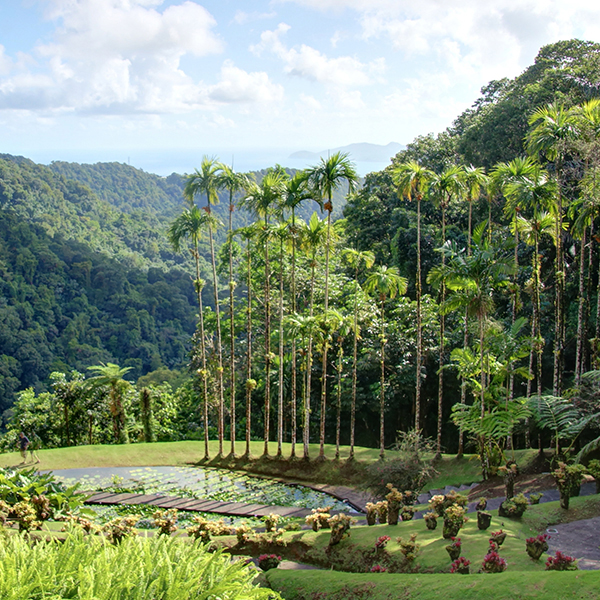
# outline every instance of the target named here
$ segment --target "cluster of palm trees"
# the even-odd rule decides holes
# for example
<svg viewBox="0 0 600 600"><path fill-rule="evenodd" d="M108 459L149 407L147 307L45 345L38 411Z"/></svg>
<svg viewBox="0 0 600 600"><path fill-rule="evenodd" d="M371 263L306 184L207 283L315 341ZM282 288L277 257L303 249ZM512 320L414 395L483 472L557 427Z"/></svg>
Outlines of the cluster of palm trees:
<svg viewBox="0 0 600 600"><path fill-rule="evenodd" d="M330 367L337 373L336 442L339 456L342 379L345 364L352 366L350 422L350 458L354 454L359 340L365 311L358 308L370 300L379 339L380 380L378 389L380 422L379 443L382 458L385 450L384 419L386 408L386 312L392 299L407 292L408 283L395 266L376 265L369 249L341 248L332 219L334 192L342 187L352 193L359 180L348 156L338 153L291 177L278 166L258 180L234 172L231 168L205 156L199 169L188 177L184 193L189 205L173 223L168 236L177 251L187 239L195 264L195 286L199 309L196 370L202 393L206 459L208 455L209 408L215 404L220 456L224 453L225 417L228 411L232 455L235 451L237 389L245 388L246 454L250 452L253 395L260 389L265 455L272 437L277 441L277 455L281 455L286 420L292 456L296 456L297 432L302 431L303 456L308 459L312 414L318 413L319 458L324 457L329 393L334 387ZM448 364L446 314L460 312L462 347L455 347L450 355L462 378L460 403L465 407L469 389L482 419L502 397L507 404L519 396L516 382L526 385L526 395L542 395L545 341L542 317L545 285L553 286L553 394L560 397L564 384L566 240L579 247L577 339L574 379L576 385L590 360L587 344L585 299L593 265L594 222L598 209L595 159L600 131L600 102L595 100L569 109L552 105L536 110L530 119L531 128L527 140L528 156L495 166L489 174L474 166L452 165L438 174L413 161L388 166L398 195L416 208L416 270L414 282L416 314L414 429L422 430L422 384L426 370L423 343L423 280L421 254L422 202L433 202L440 215L439 262L425 277L437 294L439 325L437 423L437 452L441 453L444 406L444 373ZM218 281L214 234L219 224L212 209L223 189L229 193L228 231L229 351L224 353L220 308L223 284ZM210 248L214 326L206 327L202 293L200 241L207 234ZM467 246L446 239L448 208L465 201L468 213ZM499 336L494 302L502 292L510 297L509 323ZM254 216L254 223L234 231L231 217L238 204ZM297 217L299 206L315 201L327 215L323 220L315 212L307 222ZM488 204L488 222L473 226L473 205L484 197ZM547 248L549 240L553 249L553 274L545 277L542 245ZM332 253L336 248L335 266L347 265L346 277L332 280ZM532 274L523 287L531 302L524 308L519 277L526 267ZM502 200L505 224L492 223L494 204ZM236 321L236 305L245 302L246 322ZM243 240L243 261L234 251L234 239ZM523 314L531 318L527 336L523 336ZM352 360L344 358L344 346L352 342ZM520 264L522 255L531 255L530 268ZM238 385L236 374L245 371L245 385ZM463 453L463 433L461 429L458 452ZM245 341L244 357L236 350ZM314 363L315 355L321 358L320 370ZM275 435L270 430L277 412ZM313 408L315 396L319 398L318 411ZM223 381L227 362L229 382ZM277 390L276 410L271 396ZM260 372L261 386L253 377ZM329 354L336 347L335 361ZM317 387L314 374L321 374ZM332 297L339 305L330 307Z"/></svg>

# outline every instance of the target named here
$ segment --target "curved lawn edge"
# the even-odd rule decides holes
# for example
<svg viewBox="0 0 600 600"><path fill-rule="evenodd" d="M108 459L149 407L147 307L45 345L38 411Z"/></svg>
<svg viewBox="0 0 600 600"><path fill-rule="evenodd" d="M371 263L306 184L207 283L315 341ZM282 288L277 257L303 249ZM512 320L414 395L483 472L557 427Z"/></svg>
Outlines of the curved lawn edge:
<svg viewBox="0 0 600 600"><path fill-rule="evenodd" d="M352 600L367 597L371 600L413 599L418 600L480 600L484 598L517 598L521 600L563 600L576 598L580 600L597 600L600 587L600 571L542 572L525 573L521 572L494 574L452 575L448 574L356 574L325 570L301 571L273 569L264 574L269 587L278 592L287 600Z"/></svg>

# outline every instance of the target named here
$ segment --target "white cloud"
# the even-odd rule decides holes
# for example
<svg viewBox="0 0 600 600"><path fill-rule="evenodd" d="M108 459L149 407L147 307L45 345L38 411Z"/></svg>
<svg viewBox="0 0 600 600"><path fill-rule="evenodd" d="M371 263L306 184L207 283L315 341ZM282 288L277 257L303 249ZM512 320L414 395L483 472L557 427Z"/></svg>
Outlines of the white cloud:
<svg viewBox="0 0 600 600"><path fill-rule="evenodd" d="M9 57L5 55L5 48L0 43L0 76L6 75L11 71L12 67L12 62Z"/></svg>
<svg viewBox="0 0 600 600"><path fill-rule="evenodd" d="M385 71L385 62L383 58L378 59L369 63L364 63L353 57L345 56L334 58L329 58L318 50L302 43L298 48L289 48L279 39L289 31L290 26L282 22L275 30L262 32L260 44L251 46L251 51L255 54L260 56L263 51L270 51L284 62L284 73L323 84L341 88L350 88L369 85Z"/></svg>
<svg viewBox="0 0 600 600"><path fill-rule="evenodd" d="M211 100L220 103L257 103L264 104L281 101L284 95L282 86L272 83L265 72L259 72L249 73L235 66L231 61L226 60L221 71L221 82L208 88L208 95Z"/></svg>
<svg viewBox="0 0 600 600"><path fill-rule="evenodd" d="M243 25L250 22L272 18L276 16L276 13L272 12L267 12L263 13L257 12L251 12L249 13L241 10L237 10L234 16L233 21L239 25Z"/></svg>
<svg viewBox="0 0 600 600"><path fill-rule="evenodd" d="M46 17L57 23L52 42L38 45L32 53L38 64L30 69L32 73L46 70L44 77L18 75L0 81L0 107L34 109L70 109L86 112L109 113L158 112L185 110L198 105L205 97L202 90L180 67L181 58L187 55L202 57L223 51L223 43L213 32L216 22L206 9L192 1L169 6L161 12L155 8L163 2L150 0L50 0Z"/></svg>

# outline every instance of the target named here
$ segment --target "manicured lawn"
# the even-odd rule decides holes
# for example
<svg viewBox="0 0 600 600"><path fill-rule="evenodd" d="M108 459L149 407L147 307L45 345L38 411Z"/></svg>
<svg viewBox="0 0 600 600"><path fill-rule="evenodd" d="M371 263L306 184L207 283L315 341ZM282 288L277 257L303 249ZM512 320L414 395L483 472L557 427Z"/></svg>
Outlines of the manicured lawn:
<svg viewBox="0 0 600 600"><path fill-rule="evenodd" d="M531 572L527 574L509 571L499 574L443 575L435 574L425 575L383 574L356 574L327 571L287 571L272 569L266 573L266 579L271 587L277 591L287 600L405 600L552 600L598 600L600 587L600 571L552 572Z"/></svg>

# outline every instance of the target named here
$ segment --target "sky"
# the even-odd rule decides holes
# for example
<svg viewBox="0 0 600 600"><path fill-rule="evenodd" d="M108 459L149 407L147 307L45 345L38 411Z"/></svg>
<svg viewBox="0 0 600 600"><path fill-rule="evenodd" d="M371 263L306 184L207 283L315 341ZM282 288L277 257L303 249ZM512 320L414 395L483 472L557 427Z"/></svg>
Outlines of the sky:
<svg viewBox="0 0 600 600"><path fill-rule="evenodd" d="M600 3L576 0L255 0L0 0L0 153L19 154L45 164L53 160L126 162L155 173L191 172L204 155L217 156L242 171L285 161L291 152L302 150L320 151L359 142L407 144L417 135L442 131L478 97L480 88L493 79L516 76L532 63L541 46L563 39L578 38L600 42Z"/></svg>

